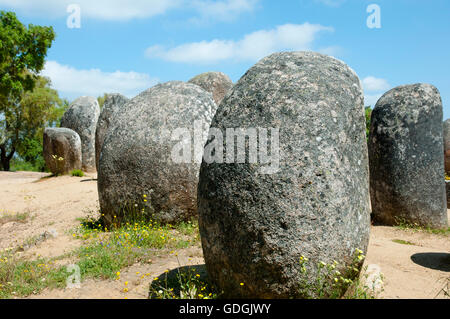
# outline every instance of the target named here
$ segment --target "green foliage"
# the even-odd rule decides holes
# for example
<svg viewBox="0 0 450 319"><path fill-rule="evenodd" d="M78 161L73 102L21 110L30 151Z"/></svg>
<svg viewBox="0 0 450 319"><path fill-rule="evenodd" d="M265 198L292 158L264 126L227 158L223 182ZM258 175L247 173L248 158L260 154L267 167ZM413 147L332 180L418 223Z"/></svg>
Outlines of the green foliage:
<svg viewBox="0 0 450 319"><path fill-rule="evenodd" d="M59 98L57 92L51 89L49 80L37 74L43 69L47 52L51 45L55 35L52 27L46 27L30 25L26 27L19 21L14 13L10 12L0 11L0 151L1 169L10 170L10 162L17 151L20 157L35 167L43 168L43 160L39 150L39 144L41 143L44 126L55 121L64 104Z"/></svg>
<svg viewBox="0 0 450 319"><path fill-rule="evenodd" d="M64 113L68 106L68 101L60 99L56 90L50 88L50 80L44 77L38 77L35 87L32 91L23 93L19 102L4 109L0 109L0 115L3 110L4 118L0 120L0 130L2 153L16 154L18 158L30 164L30 169L36 171L45 171L45 162L43 156L43 132L46 127L56 126ZM2 168L7 171L7 166ZM21 161L18 161L19 166Z"/></svg>
<svg viewBox="0 0 450 319"><path fill-rule="evenodd" d="M9 253L4 253L0 255L0 299L27 296L41 291L45 288L61 288L65 286L68 274L64 267L59 267L54 264L54 261L41 258L37 260L31 261L23 259Z"/></svg>
<svg viewBox="0 0 450 319"><path fill-rule="evenodd" d="M417 223L413 223L409 221L402 217L397 216L395 219L395 227L402 230L415 232L417 231L424 232L437 235L446 236L450 236L450 227L445 228L441 229L437 229L429 227L422 226Z"/></svg>
<svg viewBox="0 0 450 319"><path fill-rule="evenodd" d="M405 240L399 239L394 239L391 241L399 244L408 245L416 245L413 243Z"/></svg>
<svg viewBox="0 0 450 319"><path fill-rule="evenodd" d="M76 169L71 171L71 176L82 177L84 176L84 172L82 170Z"/></svg>
<svg viewBox="0 0 450 319"><path fill-rule="evenodd" d="M15 13L11 12L0 11L0 95L5 98L15 101L25 91L30 91L34 86L36 75L43 69L45 61L44 59L55 37L54 31L52 27L35 26L31 24L27 27L22 24L17 18Z"/></svg>
<svg viewBox="0 0 450 319"><path fill-rule="evenodd" d="M369 287L362 285L359 279L360 269L365 257L362 251L357 249L353 257L352 263L348 266L344 268L340 267L339 263L336 261L330 264L320 261L315 267L315 275L312 281L310 278L311 266L308 265L309 259L303 256L299 259L300 267L299 294L303 299L337 299L341 298L358 299L369 299L374 298L374 293Z"/></svg>
<svg viewBox="0 0 450 319"><path fill-rule="evenodd" d="M101 110L103 106L107 97L107 95L105 92L103 96L99 96L97 99L97 100L99 104Z"/></svg>
<svg viewBox="0 0 450 319"><path fill-rule="evenodd" d="M365 109L366 128L366 137L368 141L370 129L371 117L372 110L370 106L366 106Z"/></svg>

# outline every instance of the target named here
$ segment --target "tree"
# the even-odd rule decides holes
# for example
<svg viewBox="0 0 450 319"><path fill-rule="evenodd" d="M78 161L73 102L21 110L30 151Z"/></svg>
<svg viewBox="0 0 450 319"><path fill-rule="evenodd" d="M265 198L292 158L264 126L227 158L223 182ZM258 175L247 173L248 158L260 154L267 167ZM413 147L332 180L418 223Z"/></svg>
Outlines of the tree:
<svg viewBox="0 0 450 319"><path fill-rule="evenodd" d="M101 110L103 106L108 95L107 93L104 93L103 96L99 96L97 99L97 100L99 104Z"/></svg>
<svg viewBox="0 0 450 319"><path fill-rule="evenodd" d="M370 106L366 106L365 109L366 127L366 138L368 141L370 129L371 116L372 110Z"/></svg>
<svg viewBox="0 0 450 319"><path fill-rule="evenodd" d="M32 91L39 79L38 73L43 69L47 52L55 38L55 34L52 27L35 26L31 24L27 27L21 23L13 12L0 11L0 161L3 170L10 170L10 162L24 137L35 128L27 124L43 123L40 119L24 118L28 115L33 114L35 110L25 109L31 105L22 101L28 91Z"/></svg>
<svg viewBox="0 0 450 319"><path fill-rule="evenodd" d="M43 147L43 132L46 127L52 127L58 125L61 118L70 103L66 100L60 99L56 90L50 88L51 84L50 79L43 77L38 77L35 87L33 91L24 93L20 102L20 109L22 112L22 128L17 145L17 152L20 157L34 166L38 170L44 170Z"/></svg>

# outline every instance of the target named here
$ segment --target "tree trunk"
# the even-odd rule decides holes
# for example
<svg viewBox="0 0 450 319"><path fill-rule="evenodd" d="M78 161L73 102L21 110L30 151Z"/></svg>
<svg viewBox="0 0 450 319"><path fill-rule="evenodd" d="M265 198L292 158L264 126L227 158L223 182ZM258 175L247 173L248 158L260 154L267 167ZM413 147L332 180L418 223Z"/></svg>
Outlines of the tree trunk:
<svg viewBox="0 0 450 319"><path fill-rule="evenodd" d="M15 152L15 148L13 147L9 155L8 155L6 151L6 147L3 145L1 145L0 148L0 159L2 166L3 171L9 171L10 169L10 162Z"/></svg>

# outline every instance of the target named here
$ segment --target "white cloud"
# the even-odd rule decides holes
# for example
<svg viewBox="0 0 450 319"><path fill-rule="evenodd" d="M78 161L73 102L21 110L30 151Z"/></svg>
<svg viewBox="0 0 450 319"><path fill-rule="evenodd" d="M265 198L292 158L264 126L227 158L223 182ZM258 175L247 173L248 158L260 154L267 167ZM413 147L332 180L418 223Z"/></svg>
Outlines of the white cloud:
<svg viewBox="0 0 450 319"><path fill-rule="evenodd" d="M378 78L371 76L366 76L362 81L363 86L365 94L365 106L370 106L374 107L379 98L384 94L384 92L391 88L391 86L386 79Z"/></svg>
<svg viewBox="0 0 450 319"><path fill-rule="evenodd" d="M379 99L383 94L379 93L381 94L365 94L364 101L364 105L367 106L371 106L373 108Z"/></svg>
<svg viewBox="0 0 450 319"><path fill-rule="evenodd" d="M366 91L384 91L390 88L390 86L386 79L378 78L371 76L369 76L364 78L362 82L364 87L365 92Z"/></svg>
<svg viewBox="0 0 450 319"><path fill-rule="evenodd" d="M220 1L202 0L193 0L192 3L193 7L200 13L201 19L226 21L230 21L236 18L240 14L246 12L252 12L260 1L261 0L224 0Z"/></svg>
<svg viewBox="0 0 450 319"><path fill-rule="evenodd" d="M149 47L146 51L147 58L157 58L172 62L176 62L200 64L208 64L215 63L227 60L238 61L255 61L274 52L286 50L310 50L315 38L320 31L325 31L332 32L333 28L315 24L304 23L300 25L292 24L287 24L279 26L271 30L260 30L246 35L239 41L215 39L211 41L206 41L187 43L168 49L160 45L156 45Z"/></svg>
<svg viewBox="0 0 450 319"><path fill-rule="evenodd" d="M69 15L66 11L69 4L78 4L81 9L81 18L83 16L105 20L126 20L134 18L139 18L150 17L164 13L169 10L180 5L184 0L135 0L131 3L126 0L42 0L38 1L22 0L0 0L0 5L13 8L24 12L31 15L50 15L54 17L68 16Z"/></svg>
<svg viewBox="0 0 450 319"><path fill-rule="evenodd" d="M218 20L230 20L234 17L242 12L251 11L260 0L223 0L219 1L203 0L135 0L131 1L127 0L41 0L37 1L31 0L0 0L0 6L19 10L29 15L40 16L64 17L70 15L66 11L69 4L78 4L81 9L81 18L86 17L104 20L117 21L124 21L137 18L147 18L166 13L170 10L178 8L183 9L194 9L199 15Z"/></svg>
<svg viewBox="0 0 450 319"><path fill-rule="evenodd" d="M159 81L155 78L151 78L148 74L133 72L123 72L119 71L111 72L104 72L98 69L77 69L66 65L62 65L55 61L47 61L41 75L49 77L52 82L52 87L60 92L62 96L66 96L72 98L84 95L99 96L105 93L120 93L130 98L135 96L142 91L154 85Z"/></svg>

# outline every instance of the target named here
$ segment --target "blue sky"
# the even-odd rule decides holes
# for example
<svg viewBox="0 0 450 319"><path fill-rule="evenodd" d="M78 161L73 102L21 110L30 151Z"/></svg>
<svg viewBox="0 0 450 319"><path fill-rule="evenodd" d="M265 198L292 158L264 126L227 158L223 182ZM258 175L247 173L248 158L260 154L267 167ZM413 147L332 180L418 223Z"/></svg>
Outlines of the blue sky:
<svg viewBox="0 0 450 319"><path fill-rule="evenodd" d="M174 80L186 81L200 73L208 71L223 71L235 82L259 59L273 52L285 50L312 50L332 55L342 60L355 70L363 83L367 105L373 105L384 92L395 86L420 82L431 83L439 89L443 100L445 119L450 117L450 0L421 0L287 0L283 1L255 0L133 0L0 0L0 9L15 11L22 22L53 26L58 36L48 54L44 75L49 76L60 95L71 100L81 95L99 96L105 93L119 92L131 97L159 82ZM77 4L80 9L80 28L68 28L67 21L71 14L66 11L69 4ZM366 21L373 12L366 12L370 4L376 4L380 10L380 28L369 28Z"/></svg>

